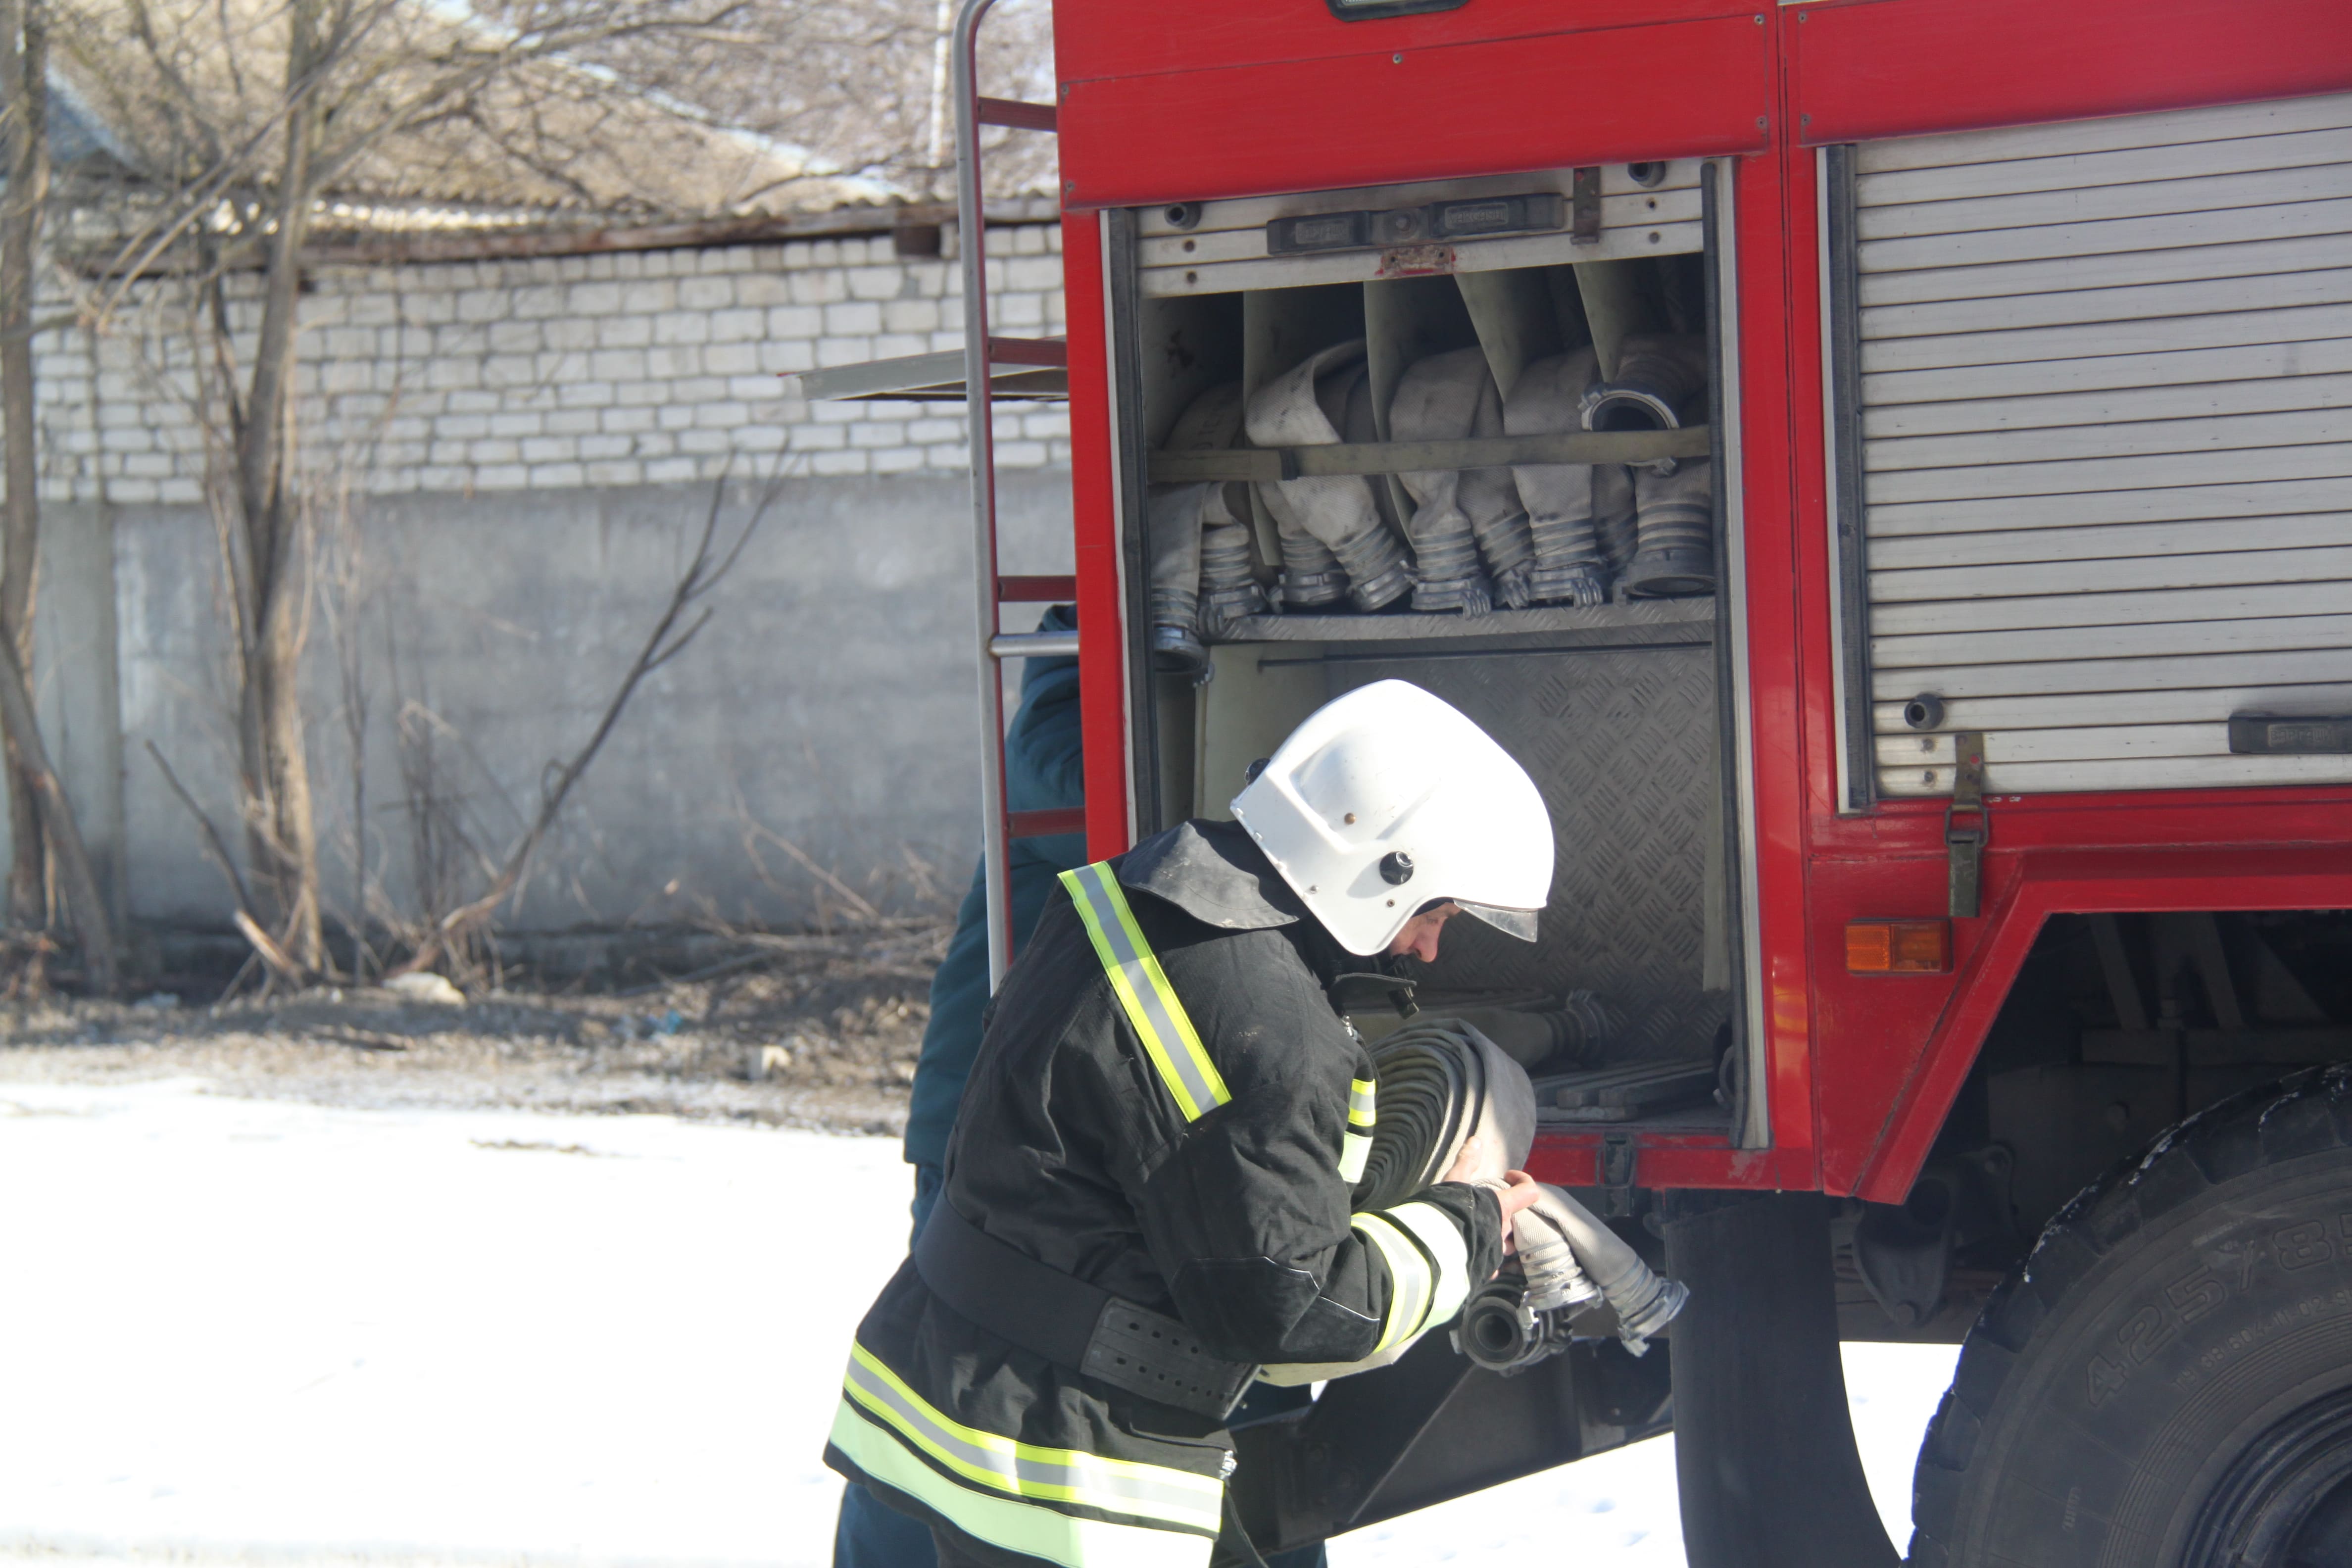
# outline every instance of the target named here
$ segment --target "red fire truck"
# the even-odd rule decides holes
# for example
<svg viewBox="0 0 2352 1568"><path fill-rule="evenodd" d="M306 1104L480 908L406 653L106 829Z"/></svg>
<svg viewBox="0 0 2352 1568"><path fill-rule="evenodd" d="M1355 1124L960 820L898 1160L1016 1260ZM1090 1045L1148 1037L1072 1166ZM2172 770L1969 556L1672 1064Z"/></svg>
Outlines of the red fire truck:
<svg viewBox="0 0 2352 1568"><path fill-rule="evenodd" d="M987 0L965 0L959 29L968 353L809 378L812 395L940 395L979 363L996 398L1067 392L1073 430L1076 579L997 574L987 397L971 399L986 733L1001 735L996 659L1075 647L1084 674L1089 845L1101 857L1189 816L1221 816L1252 763L1329 696L1390 676L1415 680L1467 710L1525 762L1555 809L1560 868L1534 949L1468 935L1419 978L1423 1007L1524 1015L1543 1110L1533 1170L1576 1190L1692 1293L1666 1346L1638 1359L1610 1340L1421 1345L1392 1367L1332 1384L1302 1418L1244 1432L1238 1497L1260 1549L1284 1548L1672 1428L1691 1562L1710 1568L1892 1563L1845 1417L1841 1339L1961 1342L1958 1375L1917 1458L1912 1563L2204 1568L2352 1564L2352 5L2332 0L1201 0L1175 8L1059 0L1055 103L982 98L970 62ZM987 123L1059 133L1067 342L991 336L976 147ZM1000 632L1003 603L1071 595L1077 637ZM1007 815L991 762L988 839L1072 825Z"/></svg>

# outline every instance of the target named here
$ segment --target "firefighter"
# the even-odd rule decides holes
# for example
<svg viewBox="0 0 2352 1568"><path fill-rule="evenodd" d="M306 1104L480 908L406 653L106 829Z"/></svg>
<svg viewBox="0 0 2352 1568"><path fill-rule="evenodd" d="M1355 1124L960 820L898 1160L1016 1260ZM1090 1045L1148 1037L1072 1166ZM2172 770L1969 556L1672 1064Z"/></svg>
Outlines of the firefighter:
<svg viewBox="0 0 2352 1568"><path fill-rule="evenodd" d="M1380 1213L1349 1213L1378 1111L1370 1058L1328 998L1334 981L1390 957L1434 958L1445 921L1465 911L1530 942L1552 875L1550 819L1528 774L1470 720L1418 687L1385 680L1331 701L1299 727L1233 802L1234 823L1191 820L1110 860L1066 872L996 1000L949 1148L945 1188L915 1248L858 1327L826 1462L933 1531L941 1563L1191 1568L1253 1558L1224 1493L1234 1460L1227 1417L1261 1366L1370 1361L1448 1321L1502 1260L1507 1219L1538 1194L1521 1172L1492 1185L1447 1180Z"/></svg>

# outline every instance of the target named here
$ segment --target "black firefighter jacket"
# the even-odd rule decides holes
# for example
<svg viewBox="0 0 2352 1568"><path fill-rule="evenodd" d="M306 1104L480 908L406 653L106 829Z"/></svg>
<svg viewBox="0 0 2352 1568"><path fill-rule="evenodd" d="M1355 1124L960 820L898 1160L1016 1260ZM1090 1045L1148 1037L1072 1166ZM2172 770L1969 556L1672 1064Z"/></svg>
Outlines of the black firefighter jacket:
<svg viewBox="0 0 2352 1568"><path fill-rule="evenodd" d="M1359 1362L1444 1321L1501 1261L1496 1196L1466 1184L1439 1184L1381 1215L1351 1215L1346 1156L1352 1093L1360 1129L1373 1097L1370 1058L1325 992L1349 962L1235 825L1194 821L1158 836L1108 864L1227 1096L1192 1119L1144 1049L1066 886L1058 887L999 994L950 1143L943 1202L994 1239L1134 1302L1180 1318L1219 1355L1255 1364ZM950 1528L982 1561L1201 1568L1216 1533L1233 1445L1218 1422L1129 1394L992 1336L939 1300L909 1261L890 1280L859 1327L826 1462L901 1510Z"/></svg>

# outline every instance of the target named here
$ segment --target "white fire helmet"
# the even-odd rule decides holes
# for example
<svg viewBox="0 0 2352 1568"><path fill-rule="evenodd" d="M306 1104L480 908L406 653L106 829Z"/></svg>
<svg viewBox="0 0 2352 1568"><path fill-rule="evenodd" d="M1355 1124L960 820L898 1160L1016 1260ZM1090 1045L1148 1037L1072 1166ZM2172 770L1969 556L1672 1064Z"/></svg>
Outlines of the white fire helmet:
<svg viewBox="0 0 2352 1568"><path fill-rule="evenodd" d="M1527 772L1470 719L1426 689L1391 679L1356 689L1323 706L1298 726L1231 805L1234 815L1305 904L1349 952L1360 955L1383 953L1416 911L1446 901L1516 937L1531 942L1553 878L1554 844L1549 814Z"/></svg>

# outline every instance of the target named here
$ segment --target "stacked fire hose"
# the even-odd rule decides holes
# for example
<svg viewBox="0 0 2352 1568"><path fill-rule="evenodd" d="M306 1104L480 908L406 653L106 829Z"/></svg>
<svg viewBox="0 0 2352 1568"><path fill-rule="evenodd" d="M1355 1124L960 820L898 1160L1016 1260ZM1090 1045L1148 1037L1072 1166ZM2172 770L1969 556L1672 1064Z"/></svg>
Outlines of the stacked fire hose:
<svg viewBox="0 0 2352 1568"><path fill-rule="evenodd" d="M1391 522L1379 479L1356 475L1153 486L1148 500L1153 645L1161 668L1199 671L1207 662L1202 642L1218 640L1238 618L1271 610L1371 613L1397 607L1468 615L1541 605L1595 605L1618 598L1709 594L1715 587L1711 464L1706 458L1663 458L1648 464L1540 464L1398 474L1410 515ZM1678 428L1705 418L1706 359L1698 337L1633 335L1616 347L1616 374L1604 378L1591 346L1530 363L1507 392L1497 388L1484 352L1473 346L1425 357L1404 369L1385 412L1395 442ZM1203 392L1175 423L1167 449L1280 448L1376 442L1378 424L1364 340L1320 349L1244 399L1238 382ZM1279 561L1253 561L1252 501L1275 525Z"/></svg>
<svg viewBox="0 0 2352 1568"><path fill-rule="evenodd" d="M1525 1163L1536 1126L1536 1099L1525 1069L1478 1029L1456 1018L1411 1023L1370 1047L1378 1073L1378 1116L1371 1150L1351 1201L1358 1211L1377 1211L1406 1201L1466 1161L1475 1181L1501 1187L1505 1173ZM1654 1272L1627 1243L1563 1190L1545 1184L1538 1203L1513 1217L1516 1258L1500 1276L1473 1292L1453 1333L1457 1348L1483 1367L1514 1373L1609 1329L1635 1354L1680 1310L1687 1296L1684 1287ZM1326 1377L1364 1367L1304 1369Z"/></svg>

